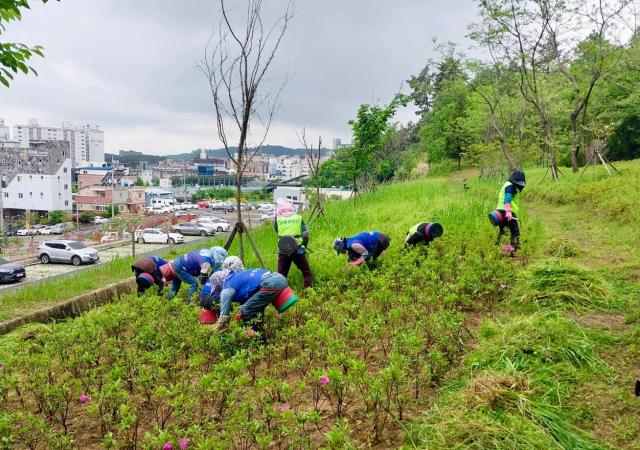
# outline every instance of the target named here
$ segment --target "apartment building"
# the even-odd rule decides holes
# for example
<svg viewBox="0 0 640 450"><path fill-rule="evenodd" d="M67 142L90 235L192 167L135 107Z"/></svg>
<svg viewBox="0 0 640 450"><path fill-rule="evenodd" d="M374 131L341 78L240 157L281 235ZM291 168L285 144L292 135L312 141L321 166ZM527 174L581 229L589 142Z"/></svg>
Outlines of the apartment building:
<svg viewBox="0 0 640 450"><path fill-rule="evenodd" d="M61 127L49 127L40 125L37 119L30 119L26 125L15 125L13 128L13 139L20 142L20 148L28 148L31 141L64 141L69 142L71 151L72 163L74 167L90 161L100 162L104 162L104 132L100 129L98 125L90 124L86 124L78 126L68 123L63 124Z"/></svg>

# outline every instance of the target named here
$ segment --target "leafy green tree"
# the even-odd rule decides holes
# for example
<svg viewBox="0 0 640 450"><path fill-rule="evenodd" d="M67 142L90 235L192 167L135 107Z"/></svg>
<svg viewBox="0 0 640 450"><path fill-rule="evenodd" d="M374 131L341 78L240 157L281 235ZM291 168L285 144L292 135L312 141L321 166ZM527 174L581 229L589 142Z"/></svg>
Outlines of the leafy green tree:
<svg viewBox="0 0 640 450"><path fill-rule="evenodd" d="M19 72L26 74L32 73L37 75L36 70L29 65L29 61L35 56L44 57L42 45L30 46L20 43L0 42L0 83L9 88L10 83ZM5 30L6 23L13 21L20 21L22 18L22 9L30 9L29 0L0 0L0 37ZM46 4L48 0L38 0Z"/></svg>
<svg viewBox="0 0 640 450"><path fill-rule="evenodd" d="M320 166L318 173L318 181L321 187L344 186L350 186L353 178L353 169L350 163L343 160L338 157L338 159L332 159L325 162Z"/></svg>
<svg viewBox="0 0 640 450"><path fill-rule="evenodd" d="M355 143L348 150L347 162L351 165L353 188L354 192L358 192L357 180L367 178L371 171L374 154L382 148L383 138L393 127L389 122L399 107L407 105L410 99L407 95L397 94L387 106L374 106L367 104L362 104L358 110L356 119L347 122L351 125Z"/></svg>
<svg viewBox="0 0 640 450"><path fill-rule="evenodd" d="M160 179L157 177L153 177L152 180L152 185L156 187L158 187L160 184Z"/></svg>
<svg viewBox="0 0 640 450"><path fill-rule="evenodd" d="M78 219L80 223L87 224L92 222L95 216L96 215L92 212L87 211L81 212Z"/></svg>
<svg viewBox="0 0 640 450"><path fill-rule="evenodd" d="M145 186L145 182L140 178L137 178L135 185L139 187Z"/></svg>

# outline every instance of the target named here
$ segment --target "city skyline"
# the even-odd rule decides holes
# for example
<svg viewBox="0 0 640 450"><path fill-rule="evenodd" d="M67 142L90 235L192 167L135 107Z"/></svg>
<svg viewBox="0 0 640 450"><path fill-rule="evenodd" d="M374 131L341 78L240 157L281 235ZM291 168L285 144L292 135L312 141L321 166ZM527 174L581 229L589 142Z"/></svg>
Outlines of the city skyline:
<svg viewBox="0 0 640 450"><path fill-rule="evenodd" d="M195 67L219 14L216 2L193 1L183 6L169 1L144 1L132 3L112 0L97 0L89 5L79 0L35 6L24 14L23 22L11 24L3 35L7 40L44 45L46 58L33 61L40 77L18 77L9 89L0 89L0 115L12 125L37 117L42 123L87 122L100 124L106 135L104 152L113 153L121 149L132 149L158 155L181 153L199 148L220 148L206 81ZM360 103L385 103L400 89L408 74L419 72L433 52L431 38L437 34L443 40L464 40L466 25L474 19L475 6L471 0L462 0L449 8L437 8L437 2L410 0L406 8L398 8L383 1L325 2L321 4L297 3L295 17L283 43L271 75L278 78L288 74L289 81L282 95L283 104L267 141L272 145L300 147L295 131L306 125L308 136L322 135L328 145L334 137L350 141L349 119L354 117ZM274 1L264 5L265 12L270 18L284 9L283 1ZM398 118L402 123L417 118L409 107L399 113Z"/></svg>

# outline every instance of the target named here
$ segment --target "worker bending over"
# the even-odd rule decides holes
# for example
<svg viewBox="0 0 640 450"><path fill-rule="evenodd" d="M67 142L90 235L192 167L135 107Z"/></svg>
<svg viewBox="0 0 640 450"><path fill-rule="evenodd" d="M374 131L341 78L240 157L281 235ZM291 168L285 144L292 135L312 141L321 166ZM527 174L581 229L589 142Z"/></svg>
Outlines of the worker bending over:
<svg viewBox="0 0 640 450"><path fill-rule="evenodd" d="M333 247L337 254L347 253L350 265L357 266L366 261L374 261L390 246L390 238L386 235L378 231L363 232L354 236L335 239Z"/></svg>
<svg viewBox="0 0 640 450"><path fill-rule="evenodd" d="M419 223L410 228L405 239L404 246L406 247L421 244L428 246L435 239L442 236L443 232L443 228L441 224L437 223L430 223L426 222L424 223Z"/></svg>
<svg viewBox="0 0 640 450"><path fill-rule="evenodd" d="M278 272L287 278L292 262L301 271L305 288L311 287L313 283L313 279L311 269L306 256L306 248L309 238L309 232L302 216L294 211L294 207L291 203L287 202L278 206L274 223L274 228L279 238L278 247Z"/></svg>
<svg viewBox="0 0 640 450"><path fill-rule="evenodd" d="M212 285L214 292L220 292L220 315L214 328L219 331L226 328L230 320L231 309L234 302L240 304L240 317L245 325L251 325L254 332L260 331L265 308L288 287L287 279L279 273L274 273L264 269L250 269L234 273L226 271L217 272L211 277Z"/></svg>
<svg viewBox="0 0 640 450"><path fill-rule="evenodd" d="M141 295L154 284L158 286L158 295L162 295L165 283L165 281L160 268L169 262L157 256L149 256L138 259L132 264L131 268L134 273L136 278L137 290L138 295Z"/></svg>
<svg viewBox="0 0 640 450"><path fill-rule="evenodd" d="M224 260L227 256L226 250L221 247L213 247L210 249L205 249L198 251L194 251L177 257L173 262L173 266L176 276L172 283L168 298L172 299L180 288L183 281L189 285L187 297L187 305L198 288L199 277L208 277L209 273L220 268Z"/></svg>

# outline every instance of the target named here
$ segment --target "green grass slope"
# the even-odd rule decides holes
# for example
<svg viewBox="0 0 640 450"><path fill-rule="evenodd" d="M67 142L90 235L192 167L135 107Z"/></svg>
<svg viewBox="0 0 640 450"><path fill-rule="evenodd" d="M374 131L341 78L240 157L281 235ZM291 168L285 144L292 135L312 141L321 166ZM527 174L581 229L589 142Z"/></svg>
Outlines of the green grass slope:
<svg viewBox="0 0 640 450"><path fill-rule="evenodd" d="M325 218L311 224L311 264L317 279L315 288L302 293L298 305L278 319L269 310L265 345L244 337L237 326L220 336L197 323L197 308L151 296L125 298L64 323L26 327L0 340L0 446L11 448L157 448L170 441L178 449L178 439L190 439L189 448L385 448L402 446L420 448L635 448L638 444L638 411L630 392L640 317L631 313L637 291L637 210L631 192L637 192L639 163L621 164L622 176L609 178L593 170L580 179L570 174L556 184L541 181L545 171L530 171L522 206L523 250L516 259L504 257L494 245L496 232L485 216L494 207L501 181L468 177L465 190L462 174L382 187L352 202L328 203ZM375 228L390 234L392 245L374 270L345 268L345 260L331 250L332 239ZM428 250L403 251L401 245L408 227L421 220L442 222L446 234ZM276 236L268 226L253 235L272 269L276 267ZM302 281L293 268L290 280L297 291ZM248 256L246 266L255 266L255 258Z"/></svg>

